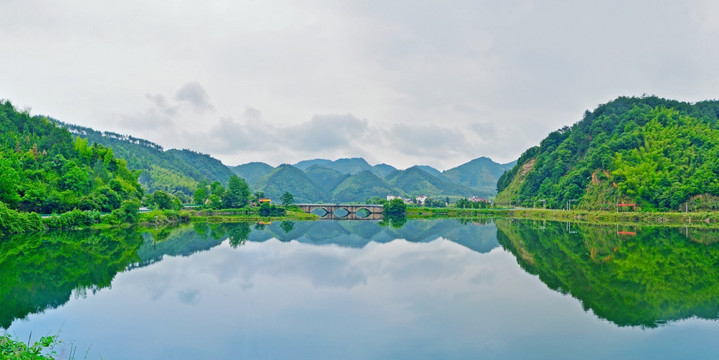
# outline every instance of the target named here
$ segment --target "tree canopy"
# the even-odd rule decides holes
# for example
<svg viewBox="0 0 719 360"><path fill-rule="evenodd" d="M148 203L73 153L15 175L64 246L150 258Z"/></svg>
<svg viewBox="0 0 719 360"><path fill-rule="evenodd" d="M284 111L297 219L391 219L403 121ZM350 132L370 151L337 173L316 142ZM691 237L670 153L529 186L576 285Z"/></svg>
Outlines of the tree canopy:
<svg viewBox="0 0 719 360"><path fill-rule="evenodd" d="M617 202L635 203L646 209L677 209L683 204L691 203L695 197L702 195L719 196L719 101L706 101L692 104L654 97L622 98L600 106L592 112L586 112L582 120L570 127L566 127L551 133L539 145L528 150L522 155L513 169L503 174L498 181L498 203L510 203L531 206L536 201L545 200L548 208L564 208L569 201L576 201L576 206L591 209L613 209Z"/></svg>
<svg viewBox="0 0 719 360"><path fill-rule="evenodd" d="M123 201L142 199L143 191L137 180L138 174L128 170L126 162L114 156L113 150L98 144L89 145L87 140L78 138L73 140L69 132L42 116L31 116L26 112L17 111L9 101L0 101L0 201L12 209L21 211L45 213L65 212L74 209L109 212L120 207Z"/></svg>

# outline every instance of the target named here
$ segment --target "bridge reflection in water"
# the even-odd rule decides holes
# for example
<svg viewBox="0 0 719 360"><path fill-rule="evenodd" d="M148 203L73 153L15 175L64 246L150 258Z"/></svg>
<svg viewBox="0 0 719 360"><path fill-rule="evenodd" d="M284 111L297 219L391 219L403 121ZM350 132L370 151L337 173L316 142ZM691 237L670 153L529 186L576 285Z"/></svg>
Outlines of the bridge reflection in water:
<svg viewBox="0 0 719 360"><path fill-rule="evenodd" d="M296 204L303 212L317 214L322 219L335 220L339 219L346 220L379 220L383 219L383 205L357 204Z"/></svg>

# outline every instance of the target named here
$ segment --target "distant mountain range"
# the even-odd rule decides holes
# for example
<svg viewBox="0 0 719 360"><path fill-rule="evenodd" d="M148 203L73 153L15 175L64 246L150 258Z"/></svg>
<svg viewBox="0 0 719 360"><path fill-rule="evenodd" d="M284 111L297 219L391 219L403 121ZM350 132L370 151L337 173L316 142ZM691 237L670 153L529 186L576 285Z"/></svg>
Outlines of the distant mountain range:
<svg viewBox="0 0 719 360"><path fill-rule="evenodd" d="M371 165L361 158L338 159L334 161L326 159L315 159L302 161L293 165L284 164L276 168L267 164L254 162L230 168L239 176L247 180L252 190L265 192L266 196L277 200L285 190L291 192L298 202L362 202L375 197L385 198L388 194L406 197L426 196L439 199L477 196L488 198L496 194L496 181L507 169L511 169L516 163L499 164L486 157L482 157L443 172L429 166L423 165L414 166L404 170L399 170L387 164Z"/></svg>
<svg viewBox="0 0 719 360"><path fill-rule="evenodd" d="M209 155L199 153L189 150L164 150L161 146L146 140L110 132L101 132L90 128L73 125L53 120L77 136L88 139L90 143L97 143L112 148L115 156L126 160L131 170L143 170L138 180L149 193L158 190L191 195L199 181L221 181L224 185L233 173L245 179L253 191L263 191L266 196L276 200L287 190L294 195L296 202L362 202L375 197L384 198L388 195L411 197L423 195L438 199L478 196L488 198L496 195L496 184L499 177L517 163L499 164L486 157L482 157L443 172L426 165L418 165L402 170L386 164L370 165L364 158L346 158L334 160L322 159L304 160L292 165L284 164L276 167L260 162L253 162L232 167L228 167Z"/></svg>

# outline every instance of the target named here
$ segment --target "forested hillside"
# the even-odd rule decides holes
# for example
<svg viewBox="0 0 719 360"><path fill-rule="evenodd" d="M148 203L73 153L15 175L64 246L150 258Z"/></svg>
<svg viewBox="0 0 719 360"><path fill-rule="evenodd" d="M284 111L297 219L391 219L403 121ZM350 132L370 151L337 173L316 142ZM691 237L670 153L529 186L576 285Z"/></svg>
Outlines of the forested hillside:
<svg viewBox="0 0 719 360"><path fill-rule="evenodd" d="M413 196L424 195L431 197L436 197L443 198L447 196L456 196L467 197L475 195L475 191L468 187L460 184L454 183L450 180L446 178L434 176L415 166L405 170L394 172L385 177L389 184L409 194L413 194Z"/></svg>
<svg viewBox="0 0 719 360"><path fill-rule="evenodd" d="M254 191L261 191L265 193L265 196L278 201L284 192L290 192L294 197L295 202L300 203L324 201L329 201L328 194L311 180L303 171L293 166L284 164L286 165L281 165L269 174L257 181Z"/></svg>
<svg viewBox="0 0 719 360"><path fill-rule="evenodd" d="M362 202L372 198L384 198L388 195L408 196L405 192L389 184L372 172L368 170L357 173L346 178L333 189L332 196L334 202L344 202L348 201L355 202Z"/></svg>
<svg viewBox="0 0 719 360"><path fill-rule="evenodd" d="M225 185L233 172L218 160L208 155L184 149L180 150L173 149L166 151L159 145L146 140L110 132L101 132L89 128L58 122L62 126L67 128L70 132L84 138L88 139L90 143L97 143L112 148L117 156L126 160L130 169L135 170L142 170L139 180L148 192L162 190L171 193L181 192L191 196L199 181L213 182L218 180Z"/></svg>
<svg viewBox="0 0 719 360"><path fill-rule="evenodd" d="M497 202L531 206L537 201L546 200L548 208L564 208L566 204L591 209L614 209L617 203L635 203L643 209L672 209L719 208L719 107L719 101L704 101L693 104L654 97L631 98L621 97L585 114L583 119L572 126L553 132L536 147L531 148L522 155L514 168L500 177L497 185L499 192Z"/></svg>
<svg viewBox="0 0 719 360"><path fill-rule="evenodd" d="M231 168L232 172L233 172L242 178L245 179L251 188L255 188L258 180L272 172L275 168L265 163L259 162L253 162L245 164L236 166Z"/></svg>
<svg viewBox="0 0 719 360"><path fill-rule="evenodd" d="M485 157L481 157L451 169L442 172L442 175L456 183L467 186L475 190L479 196L489 197L496 194L496 185L499 178L505 171L511 169L516 163L500 164L495 162L489 158Z"/></svg>
<svg viewBox="0 0 719 360"><path fill-rule="evenodd" d="M63 212L73 209L107 211L119 208L123 201L135 199L139 201L144 193L137 180L138 173L134 173L129 170L125 161L115 157L113 150L99 144L89 145L87 140L73 138L67 130L40 116L31 116L27 113L17 111L9 101L1 101L0 106L0 201L13 209L42 213Z"/></svg>

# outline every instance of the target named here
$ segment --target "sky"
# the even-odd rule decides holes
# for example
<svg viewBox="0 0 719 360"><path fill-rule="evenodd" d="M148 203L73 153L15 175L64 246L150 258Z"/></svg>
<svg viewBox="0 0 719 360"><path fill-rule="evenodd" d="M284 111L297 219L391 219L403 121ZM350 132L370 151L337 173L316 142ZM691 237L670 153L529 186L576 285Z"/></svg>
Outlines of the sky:
<svg viewBox="0 0 719 360"><path fill-rule="evenodd" d="M47 115L65 122L147 139L168 148L184 148L210 154L230 166L256 161L277 165L315 158L365 157L371 164L386 163L402 169L419 163L445 170L484 155L503 163L517 159L526 149L537 144L552 131L579 121L584 113L619 96L651 95L691 102L716 98L719 91L719 1L464 1L394 1L264 0L260 1L208 0L153 1L149 0L98 1L92 0L0 0L0 97L35 115Z"/></svg>

